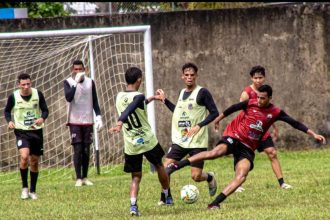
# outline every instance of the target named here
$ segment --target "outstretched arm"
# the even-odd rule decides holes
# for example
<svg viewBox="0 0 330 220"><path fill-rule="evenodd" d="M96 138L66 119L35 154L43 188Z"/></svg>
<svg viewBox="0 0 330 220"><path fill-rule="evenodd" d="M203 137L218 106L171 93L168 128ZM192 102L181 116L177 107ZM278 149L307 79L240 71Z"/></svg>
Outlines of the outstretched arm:
<svg viewBox="0 0 330 220"><path fill-rule="evenodd" d="M172 102L167 99L165 93L162 89L158 89L156 92L156 95L161 98L156 100L161 100L168 108L171 112L174 112L175 108L175 106Z"/></svg>

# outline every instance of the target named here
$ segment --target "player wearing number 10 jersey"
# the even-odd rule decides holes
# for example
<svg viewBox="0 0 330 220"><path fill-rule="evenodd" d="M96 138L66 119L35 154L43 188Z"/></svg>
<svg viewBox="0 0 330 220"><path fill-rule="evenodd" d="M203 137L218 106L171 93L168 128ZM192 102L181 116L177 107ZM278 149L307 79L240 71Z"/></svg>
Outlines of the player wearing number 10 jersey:
<svg viewBox="0 0 330 220"><path fill-rule="evenodd" d="M165 154L150 126L147 119L147 110L146 106L149 102L159 98L161 96L153 96L147 99L146 100L144 95L138 91L142 81L142 72L139 68L131 67L125 72L125 78L127 85L126 91L118 93L116 100L116 106L118 113L120 116L116 126L109 129L110 134L120 132L123 126L124 144L124 152L125 160L124 171L132 174L132 180L130 190L130 200L131 204L130 211L130 215L139 215L137 203L137 197L140 183L142 176L142 166L143 154L147 159L148 161L154 165L156 170L158 173L158 177L162 187L162 192L165 196L165 203L172 206L173 202L169 187L169 181L162 162L162 158Z"/></svg>

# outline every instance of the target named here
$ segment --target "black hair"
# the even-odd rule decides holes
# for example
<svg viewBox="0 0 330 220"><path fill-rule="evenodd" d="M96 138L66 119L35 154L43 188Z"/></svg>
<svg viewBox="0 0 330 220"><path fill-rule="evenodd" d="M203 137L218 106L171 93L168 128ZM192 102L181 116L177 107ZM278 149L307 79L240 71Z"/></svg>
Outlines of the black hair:
<svg viewBox="0 0 330 220"><path fill-rule="evenodd" d="M85 68L83 62L80 60L75 60L72 65L72 66L75 65L82 65L83 68Z"/></svg>
<svg viewBox="0 0 330 220"><path fill-rule="evenodd" d="M261 73L264 77L265 75L265 68L259 65L257 66L252 67L252 69L250 71L250 75L252 78L255 74L256 73Z"/></svg>
<svg viewBox="0 0 330 220"><path fill-rule="evenodd" d="M28 79L32 80L31 79L30 75L26 73L23 73L19 75L17 79L18 79L18 83L20 83L20 80L24 80Z"/></svg>
<svg viewBox="0 0 330 220"><path fill-rule="evenodd" d="M272 87L266 84L263 85L258 88L259 93L260 92L267 92L268 97L272 96L272 91L273 93L272 88Z"/></svg>
<svg viewBox="0 0 330 220"><path fill-rule="evenodd" d="M139 68L135 67L131 67L127 69L125 73L125 79L127 84L134 84L138 79L142 77L142 72Z"/></svg>
<svg viewBox="0 0 330 220"><path fill-rule="evenodd" d="M193 63L189 63L191 62L184 64L182 67L182 71L183 73L185 69L189 68L193 68L195 73L197 73L198 69L196 65Z"/></svg>

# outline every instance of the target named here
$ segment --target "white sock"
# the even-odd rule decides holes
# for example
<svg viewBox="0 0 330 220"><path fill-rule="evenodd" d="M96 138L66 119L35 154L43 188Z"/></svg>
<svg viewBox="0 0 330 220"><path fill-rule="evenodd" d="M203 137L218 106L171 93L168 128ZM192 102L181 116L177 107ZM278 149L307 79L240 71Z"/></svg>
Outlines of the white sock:
<svg viewBox="0 0 330 220"><path fill-rule="evenodd" d="M168 196L168 189L163 189L163 193L165 194L165 198L169 197Z"/></svg>
<svg viewBox="0 0 330 220"><path fill-rule="evenodd" d="M130 198L131 205L136 205L137 198Z"/></svg>

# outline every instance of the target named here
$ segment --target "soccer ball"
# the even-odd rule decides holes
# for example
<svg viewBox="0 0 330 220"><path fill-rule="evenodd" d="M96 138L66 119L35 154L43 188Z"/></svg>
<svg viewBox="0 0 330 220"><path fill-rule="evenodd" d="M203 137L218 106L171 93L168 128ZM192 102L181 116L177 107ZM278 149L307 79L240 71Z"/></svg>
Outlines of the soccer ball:
<svg viewBox="0 0 330 220"><path fill-rule="evenodd" d="M199 191L197 187L193 185L190 184L188 185L183 186L180 192L181 196L181 199L184 203L191 204L197 201L199 197Z"/></svg>

